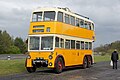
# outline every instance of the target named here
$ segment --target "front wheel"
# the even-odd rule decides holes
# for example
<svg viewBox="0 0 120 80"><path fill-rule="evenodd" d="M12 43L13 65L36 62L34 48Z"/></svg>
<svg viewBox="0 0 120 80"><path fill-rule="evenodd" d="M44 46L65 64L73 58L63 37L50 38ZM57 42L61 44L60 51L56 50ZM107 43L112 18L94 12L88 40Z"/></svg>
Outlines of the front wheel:
<svg viewBox="0 0 120 80"><path fill-rule="evenodd" d="M37 71L36 70L36 68L34 67L26 67L27 71L30 73Z"/></svg>
<svg viewBox="0 0 120 80"><path fill-rule="evenodd" d="M55 64L55 72L58 73L58 74L62 72L63 68L63 62L62 58L58 58Z"/></svg>

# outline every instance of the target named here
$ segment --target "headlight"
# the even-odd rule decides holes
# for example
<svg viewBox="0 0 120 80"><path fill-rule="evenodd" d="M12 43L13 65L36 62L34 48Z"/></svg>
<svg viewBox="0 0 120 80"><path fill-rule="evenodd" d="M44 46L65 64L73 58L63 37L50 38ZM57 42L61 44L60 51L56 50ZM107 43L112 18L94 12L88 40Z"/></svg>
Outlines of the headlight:
<svg viewBox="0 0 120 80"><path fill-rule="evenodd" d="M50 61L49 66L52 66L52 62L51 63Z"/></svg>
<svg viewBox="0 0 120 80"><path fill-rule="evenodd" d="M53 58L52 55L49 55L49 59L52 59Z"/></svg>

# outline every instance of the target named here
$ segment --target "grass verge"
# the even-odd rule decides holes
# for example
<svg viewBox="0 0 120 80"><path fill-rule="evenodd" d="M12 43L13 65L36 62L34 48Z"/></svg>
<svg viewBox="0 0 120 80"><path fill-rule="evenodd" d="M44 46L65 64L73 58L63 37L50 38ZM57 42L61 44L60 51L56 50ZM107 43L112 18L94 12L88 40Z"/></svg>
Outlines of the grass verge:
<svg viewBox="0 0 120 80"><path fill-rule="evenodd" d="M94 61L97 62L106 61L110 61L111 60L111 56L109 55L99 56L101 55L97 56L99 55L95 56L94 57Z"/></svg>
<svg viewBox="0 0 120 80"><path fill-rule="evenodd" d="M21 73L25 71L25 67L24 62L25 64L25 59L20 59L18 60L0 60L0 75L6 75L10 74Z"/></svg>

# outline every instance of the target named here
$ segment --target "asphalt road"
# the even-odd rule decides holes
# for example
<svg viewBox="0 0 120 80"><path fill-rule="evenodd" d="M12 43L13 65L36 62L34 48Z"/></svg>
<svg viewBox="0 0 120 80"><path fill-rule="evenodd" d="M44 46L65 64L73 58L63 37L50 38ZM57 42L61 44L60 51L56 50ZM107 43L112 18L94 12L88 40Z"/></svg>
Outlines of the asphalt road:
<svg viewBox="0 0 120 80"><path fill-rule="evenodd" d="M120 62L118 62L118 69L116 70L112 69L112 68L109 64L109 62L101 62L94 64L91 68L83 69L79 68L81 67L76 68L72 68L64 70L61 74L55 74L52 70L46 69L42 70L38 70L34 73L28 73L26 70L24 73L12 75L12 74L8 76L0 76L0 80L120 80Z"/></svg>
<svg viewBox="0 0 120 80"><path fill-rule="evenodd" d="M25 59L27 56L27 54L0 54L0 60L4 60L8 59L8 56L10 56L10 59Z"/></svg>

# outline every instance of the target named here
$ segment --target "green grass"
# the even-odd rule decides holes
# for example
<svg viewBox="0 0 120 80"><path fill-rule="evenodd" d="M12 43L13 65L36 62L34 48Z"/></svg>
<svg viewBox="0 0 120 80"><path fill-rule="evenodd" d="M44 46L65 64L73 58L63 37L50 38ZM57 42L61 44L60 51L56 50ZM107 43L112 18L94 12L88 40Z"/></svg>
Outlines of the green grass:
<svg viewBox="0 0 120 80"><path fill-rule="evenodd" d="M94 56L94 61L97 62L106 61L110 61L111 60L111 56L110 55L106 55L102 56L98 55L100 56Z"/></svg>
<svg viewBox="0 0 120 80"><path fill-rule="evenodd" d="M25 71L25 67L24 62L25 64L25 59L20 59L18 60L0 60L0 75L6 75L10 74L21 73Z"/></svg>

